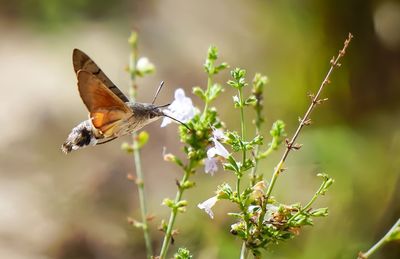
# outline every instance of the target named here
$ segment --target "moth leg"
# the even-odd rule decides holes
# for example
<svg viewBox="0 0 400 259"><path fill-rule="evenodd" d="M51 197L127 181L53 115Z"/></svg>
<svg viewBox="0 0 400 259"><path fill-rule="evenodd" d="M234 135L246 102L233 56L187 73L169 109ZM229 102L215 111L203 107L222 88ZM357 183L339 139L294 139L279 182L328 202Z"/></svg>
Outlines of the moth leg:
<svg viewBox="0 0 400 259"><path fill-rule="evenodd" d="M107 140L96 144L97 145L104 144L116 139L118 137L114 137L112 138Z"/></svg>

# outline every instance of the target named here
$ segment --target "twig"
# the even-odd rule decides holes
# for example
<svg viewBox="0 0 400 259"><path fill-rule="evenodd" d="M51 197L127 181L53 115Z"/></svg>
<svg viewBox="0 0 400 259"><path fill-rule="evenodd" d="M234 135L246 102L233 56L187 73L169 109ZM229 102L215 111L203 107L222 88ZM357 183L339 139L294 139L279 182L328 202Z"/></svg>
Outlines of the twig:
<svg viewBox="0 0 400 259"><path fill-rule="evenodd" d="M140 205L142 225L145 243L146 248L147 258L151 258L153 253L152 248L151 238L149 232L148 226L147 211L145 195L144 186L144 182L143 173L141 163L140 148L134 148L133 152L136 171L136 181L138 188L139 201ZM129 94L130 98L134 101L137 96L136 73L136 66L138 57L137 48L137 34L134 32L132 32L129 42L131 45L131 51L129 63L130 83ZM133 140L133 147L137 147L137 134L136 132L132 134Z"/></svg>
<svg viewBox="0 0 400 259"><path fill-rule="evenodd" d="M387 233L374 245L366 252L365 253L359 252L358 257L358 259L365 259L367 258L375 252L384 244L388 242L388 239L393 232L397 230L400 226L400 217L397 221Z"/></svg>
<svg viewBox="0 0 400 259"><path fill-rule="evenodd" d="M172 208L167 228L164 238L159 258L161 259L165 259L170 245L174 226L177 214L178 214L178 209L179 208L176 207ZM181 201L183 193L185 189L182 186L178 185L178 191L175 198L174 203L174 204L178 204ZM189 177L192 172L194 166L189 166L189 168L185 170L184 176L183 177L181 183L185 183L189 178Z"/></svg>
<svg viewBox="0 0 400 259"><path fill-rule="evenodd" d="M286 149L280 161L276 167L274 171L266 193L267 203L270 196L277 179L281 171L283 171L283 166L289 153L293 149L299 149L302 145L295 143L295 142L301 130L304 126L309 124L310 120L309 117L314 108L318 104L320 104L327 99L319 99L322 91L325 86L330 83L329 78L331 74L335 67L341 67L339 61L345 54L347 48L353 36L350 32L346 40L345 40L343 48L340 50L336 58L334 56L330 62L331 66L327 74L322 82L318 91L316 95L310 95L312 101L308 109L303 117L300 121L299 125L291 140L286 139Z"/></svg>

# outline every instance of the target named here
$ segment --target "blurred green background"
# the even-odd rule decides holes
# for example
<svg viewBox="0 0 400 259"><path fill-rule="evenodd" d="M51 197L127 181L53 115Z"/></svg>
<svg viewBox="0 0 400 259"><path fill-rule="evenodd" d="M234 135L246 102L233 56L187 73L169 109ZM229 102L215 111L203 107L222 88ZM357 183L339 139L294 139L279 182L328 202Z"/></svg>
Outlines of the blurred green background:
<svg viewBox="0 0 400 259"><path fill-rule="evenodd" d="M0 258L28 259L57 258L145 258L142 231L127 225L126 216L139 217L136 185L126 180L126 174L134 170L132 157L120 152L120 146L128 137L94 148L88 148L65 156L59 149L72 127L88 116L79 96L71 60L72 48L79 48L89 54L114 82L127 93L129 77L125 70L128 63L129 47L127 40L132 28L140 34L139 51L156 65L158 73L139 81L139 101L149 103L161 79L167 83L158 100L160 104L171 102L176 87L183 87L189 95L194 85L206 86L206 77L202 67L208 46L212 43L219 48L222 61L248 69L249 81L256 71L266 74L270 79L265 96L266 132L274 120L283 119L287 124L287 131L291 136L297 125L297 118L303 114L309 102L306 93L316 91L329 66L329 60L337 53L349 31L355 36L340 69L335 72L324 94L330 100L313 113L313 126L305 129L298 140L305 145L301 151L291 154L287 162L288 171L279 178L274 195L284 203L307 202L319 185L316 173L324 171L337 180L325 198L318 200L316 206L329 206L330 217L317 220L315 226L307 228L296 239L278 246L272 246L266 258L355 258L359 250L365 251L385 233L400 215L400 3L396 1L355 0L299 1L196 1L174 0L153 1L57 0L0 0L0 69L2 95L0 109ZM228 232L232 219L225 214L233 209L221 201L215 208L216 217L213 221L195 205L212 196L216 186L223 181L234 182L233 176L223 171L212 177L201 171L194 178L198 186L184 194L189 203L188 212L179 216L176 224L180 231L170 252L181 246L189 248L197 258L238 258L241 243ZM162 233L156 230L160 220L168 216L169 210L160 205L163 197L173 197L176 189L175 179L181 177L177 168L161 159L163 147L180 155L176 125L161 129L157 121L145 129L151 134L150 143L143 149L143 161L150 212L156 217L151 223L154 246L159 251ZM229 128L239 129L238 112L229 106L233 92L229 88L215 104ZM384 247L374 258L400 258L400 243L393 243ZM281 149L259 167L268 179L283 150ZM218 77L219 82L224 83L228 77L227 73ZM246 115L249 125L254 114L250 110Z"/></svg>

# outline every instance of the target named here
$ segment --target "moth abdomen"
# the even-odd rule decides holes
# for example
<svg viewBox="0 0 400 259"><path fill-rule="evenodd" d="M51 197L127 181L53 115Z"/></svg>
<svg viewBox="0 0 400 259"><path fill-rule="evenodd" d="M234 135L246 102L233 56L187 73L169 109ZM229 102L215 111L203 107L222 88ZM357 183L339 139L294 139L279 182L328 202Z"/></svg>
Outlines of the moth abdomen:
<svg viewBox="0 0 400 259"><path fill-rule="evenodd" d="M98 141L93 131L93 127L90 121L91 120L87 120L82 122L75 127L73 128L66 141L62 144L61 149L64 153L68 153L72 151L72 150L76 150L90 145L96 145Z"/></svg>

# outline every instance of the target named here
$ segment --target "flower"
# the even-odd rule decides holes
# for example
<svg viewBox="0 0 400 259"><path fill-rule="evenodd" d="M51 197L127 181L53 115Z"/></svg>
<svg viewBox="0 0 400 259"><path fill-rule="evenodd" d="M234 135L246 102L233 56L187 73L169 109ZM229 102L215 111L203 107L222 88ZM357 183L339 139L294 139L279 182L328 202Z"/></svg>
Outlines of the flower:
<svg viewBox="0 0 400 259"><path fill-rule="evenodd" d="M147 57L141 57L137 62L136 67L137 71L142 75L149 74L153 73L155 70L155 66L151 63Z"/></svg>
<svg viewBox="0 0 400 259"><path fill-rule="evenodd" d="M175 92L175 99L168 107L168 108L163 111L166 115L170 116L184 123L192 119L197 111L195 107L193 105L192 100L188 97L185 96L185 92L182 88L178 88ZM172 122L173 120L165 116L162 122L161 127L164 127Z"/></svg>
<svg viewBox="0 0 400 259"><path fill-rule="evenodd" d="M197 205L198 207L199 208L204 210L210 217L212 220L214 217L214 215L211 209L216 203L218 200L217 196L218 195L214 196L205 201L204 202Z"/></svg>
<svg viewBox="0 0 400 259"><path fill-rule="evenodd" d="M205 164L205 169L204 169L206 174L211 173L209 174L214 175L215 172L218 171L217 159L212 157L210 158L207 157L204 162Z"/></svg>
<svg viewBox="0 0 400 259"><path fill-rule="evenodd" d="M226 138L222 130L213 128L213 136L211 140L214 142L214 147L209 148L207 151L207 157L204 162L205 164L205 173L210 173L212 176L218 169L217 163L218 159L214 157L217 155L222 157L227 158L229 157L229 153L226 149L219 141L219 139L224 139Z"/></svg>
<svg viewBox="0 0 400 259"><path fill-rule="evenodd" d="M226 149L216 138L212 138L212 140L214 143L214 147L209 148L207 152L207 157L210 158L215 156L216 155L223 156L221 157L227 158L229 157L229 153Z"/></svg>

